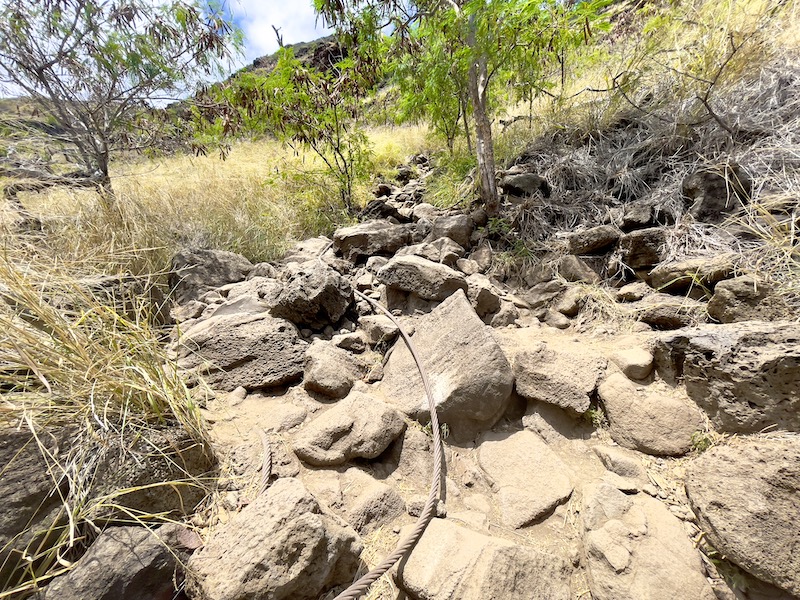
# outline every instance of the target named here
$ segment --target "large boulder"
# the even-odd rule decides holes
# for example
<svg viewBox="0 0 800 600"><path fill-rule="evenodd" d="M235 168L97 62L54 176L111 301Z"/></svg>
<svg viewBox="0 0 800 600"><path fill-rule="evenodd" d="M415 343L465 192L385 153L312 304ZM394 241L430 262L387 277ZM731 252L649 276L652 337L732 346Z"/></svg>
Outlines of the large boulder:
<svg viewBox="0 0 800 600"><path fill-rule="evenodd" d="M709 165L701 168L686 177L681 184L681 190L689 213L698 221L713 223L720 223L730 214L739 209L742 204L746 204L751 198L753 185L752 179L744 169L733 161L727 161L721 164Z"/></svg>
<svg viewBox="0 0 800 600"><path fill-rule="evenodd" d="M464 440L474 437L480 430L490 427L501 417L507 406L513 388L513 374L507 359L492 334L492 330L481 321L471 306L463 291L458 291L417 322L413 341L429 375L440 421L448 424L455 439ZM397 343L385 367L384 377L379 389L389 403L399 408L403 413L423 421L429 419L428 401L413 358L405 345Z"/></svg>
<svg viewBox="0 0 800 600"><path fill-rule="evenodd" d="M334 234L334 247L349 260L356 262L363 258L378 254L384 254L391 255L410 242L412 228L406 225L394 225L384 220L376 220L362 223L352 226L338 229Z"/></svg>
<svg viewBox="0 0 800 600"><path fill-rule="evenodd" d="M583 345L566 346L562 345L557 346L544 342L540 342L519 353L514 357L514 371L517 393L524 398L544 402L558 406L575 414L581 414L589 410L591 398L607 365L607 360L600 354Z"/></svg>
<svg viewBox="0 0 800 600"><path fill-rule="evenodd" d="M655 342L656 367L661 377L670 382L684 381L687 393L709 415L716 426L724 431L744 433L755 432L774 427L800 432L800 323L779 322L751 322L690 328L661 335Z"/></svg>
<svg viewBox="0 0 800 600"><path fill-rule="evenodd" d="M772 284L760 280L750 275L745 275L720 282L714 289L714 294L708 303L707 308L708 313L711 318L722 323L731 323L752 320L774 321L784 319L790 314L790 310Z"/></svg>
<svg viewBox="0 0 800 600"><path fill-rule="evenodd" d="M800 513L800 438L785 436L777 438L738 439L729 445L712 448L691 463L687 473L686 488L690 503L709 542L724 556L758 578L773 584L796 596L800 596L800 554L798 550L798 520Z"/></svg>
<svg viewBox="0 0 800 600"><path fill-rule="evenodd" d="M321 329L340 320L351 303L353 298L352 289L348 280L320 260L311 260L301 263L290 263L282 274L283 288L275 299L271 312L274 316L284 318L298 325Z"/></svg>
<svg viewBox="0 0 800 600"><path fill-rule="evenodd" d="M569 583L571 572L569 564L563 557L503 539L480 534L447 520L433 519L407 560L400 564L396 577L398 585L412 600L481 600L492 599L515 600L568 600L573 597Z"/></svg>
<svg viewBox="0 0 800 600"><path fill-rule="evenodd" d="M275 318L264 312L257 314L229 314L205 319L191 326L176 343L178 365L183 369L199 373L214 387L224 391L232 391L240 386L249 390L273 387L291 383L302 378L307 344L299 339L296 327L287 320Z"/></svg>
<svg viewBox="0 0 800 600"><path fill-rule="evenodd" d="M349 396L306 425L297 435L293 442L294 451L302 461L314 466L331 466L340 465L354 458L363 458L370 459L378 457L405 429L405 423L398 412L383 402L360 392L352 391Z"/></svg>
<svg viewBox="0 0 800 600"><path fill-rule="evenodd" d="M711 257L690 258L679 261L661 263L650 272L650 282L652 287L660 291L676 294L697 290L701 292L703 288L711 289L719 282L730 277L734 270L734 254L724 254Z"/></svg>
<svg viewBox="0 0 800 600"><path fill-rule="evenodd" d="M639 269L652 266L661 262L666 241L666 230L659 227L636 230L620 237L619 244L622 262L631 269Z"/></svg>
<svg viewBox="0 0 800 600"><path fill-rule="evenodd" d="M243 281L253 267L252 263L242 256L231 252L207 249L189 248L181 251L174 255L171 261L171 268L168 281L173 297L178 304L182 304L200 297L203 293L227 284Z"/></svg>
<svg viewBox="0 0 800 600"><path fill-rule="evenodd" d="M112 527L102 532L86 553L67 574L54 579L38 597L42 600L134 600L166 600L175 596L175 572L178 562L178 555L171 542L178 537L176 530L179 526L167 525L155 531L142 527Z"/></svg>
<svg viewBox="0 0 800 600"><path fill-rule="evenodd" d="M594 253L607 250L619 240L621 233L617 228L611 225L601 225L581 231L571 233L567 238L569 252L576 255L581 255Z"/></svg>
<svg viewBox="0 0 800 600"><path fill-rule="evenodd" d="M433 221L433 227L427 239L434 240L445 237L449 238L463 248L468 248L470 244L470 238L474 228L474 223L468 215L462 214L442 216L436 217Z"/></svg>
<svg viewBox="0 0 800 600"><path fill-rule="evenodd" d="M380 281L391 288L413 293L426 300L440 301L455 293L458 289L467 291L468 287L465 276L461 273L443 264L437 263L418 256L396 256L378 271L377 276Z"/></svg>
<svg viewBox="0 0 800 600"><path fill-rule="evenodd" d="M588 485L583 489L583 508L581 512L586 533L584 539L591 595L598 600L671 600L679 598L698 600L715 600L715 596L704 575L700 555L686 535L683 524L658 500L642 494L630 497L607 483Z"/></svg>
<svg viewBox="0 0 800 600"><path fill-rule="evenodd" d="M610 433L615 442L625 447L656 455L680 455L690 451L693 436L702 426L703 419L702 411L677 388L671 388L659 382L646 386L637 385L620 373L614 373L599 386L598 390L610 424Z"/></svg>
<svg viewBox="0 0 800 600"><path fill-rule="evenodd" d="M324 513L316 500L296 478L281 478L273 484L227 523L216 530L205 546L193 556L188 565L186 591L195 600L242 600L249 598L290 599L294 600L315 599L333 586L350 582L358 567L362 545L355 531L331 515Z"/></svg>
<svg viewBox="0 0 800 600"><path fill-rule="evenodd" d="M524 430L510 435L506 433L488 433L482 438L478 455L479 464L491 480L504 525L513 528L518 528L547 516L560 504L568 500L573 490L568 474L569 470L563 462L537 434Z"/></svg>

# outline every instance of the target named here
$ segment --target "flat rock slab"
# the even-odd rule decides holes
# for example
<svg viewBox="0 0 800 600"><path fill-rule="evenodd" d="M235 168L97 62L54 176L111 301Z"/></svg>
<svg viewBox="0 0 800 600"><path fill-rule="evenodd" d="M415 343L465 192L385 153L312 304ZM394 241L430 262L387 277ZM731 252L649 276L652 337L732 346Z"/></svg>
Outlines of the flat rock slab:
<svg viewBox="0 0 800 600"><path fill-rule="evenodd" d="M507 359L492 334L492 330L479 319L463 291L459 291L417 322L416 331L412 338L430 378L440 422L449 424L451 434L457 441L473 439L480 431L489 428L501 417L507 406L513 388L513 374ZM407 415L422 421L429 420L428 402L416 365L405 344L397 342L385 367L384 376L379 389L388 402Z"/></svg>
<svg viewBox="0 0 800 600"><path fill-rule="evenodd" d="M681 293L701 287L713 288L715 284L730 277L734 271L735 254L724 254L712 257L691 258L680 261L659 264L650 273L652 287L659 291L671 293Z"/></svg>
<svg viewBox="0 0 800 600"><path fill-rule="evenodd" d="M442 519L433 519L407 560L399 567L396 578L398 584L413 600L485 600L489 599L518 600L568 600L572 597L569 583L571 568L563 557L545 553L531 547L515 544L510 541L481 534Z"/></svg>
<svg viewBox="0 0 800 600"><path fill-rule="evenodd" d="M406 225L394 225L384 220L374 220L339 229L334 234L334 247L349 260L356 262L363 258L378 254L386 254L390 255L410 242L412 228Z"/></svg>
<svg viewBox="0 0 800 600"><path fill-rule="evenodd" d="M555 507L568 499L574 490L568 475L569 469L539 436L529 431L520 431L510 435L506 433L488 433L482 439L478 454L479 464L489 477L496 492L502 520L509 527L518 528L548 515Z"/></svg>
<svg viewBox="0 0 800 600"><path fill-rule="evenodd" d="M703 420L702 411L677 388L671 388L661 383L644 386L635 384L620 373L614 373L600 385L598 390L610 424L610 432L613 439L622 446L655 455L682 455L691 449L693 434L701 428Z"/></svg>
<svg viewBox="0 0 800 600"><path fill-rule="evenodd" d="M355 531L343 525L334 517L323 513L317 501L296 478L284 478L277 481L215 533L188 563L186 588L190 597L199 600L241 600L247 598L314 600L333 586L350 582L358 567L362 545Z"/></svg>
<svg viewBox="0 0 800 600"><path fill-rule="evenodd" d="M657 337L655 348L656 366L661 377L668 381L683 379L688 395L704 410L719 429L730 432L751 433L775 427L792 431L800 431L800 323L778 321L770 323L760 322L747 322L685 329Z"/></svg>
<svg viewBox="0 0 800 600"><path fill-rule="evenodd" d="M517 393L529 400L537 400L558 406L573 413L581 414L590 408L590 397L597 388L598 382L607 365L607 360L597 352L583 345L578 344L557 346L540 341L529 349L518 353L514 360L514 371Z"/></svg>
<svg viewBox="0 0 800 600"><path fill-rule="evenodd" d="M618 241L621 235L620 230L611 225L600 225L586 230L572 233L567 238L569 253L577 255L588 254L606 250L608 249Z"/></svg>
<svg viewBox="0 0 800 600"><path fill-rule="evenodd" d="M421 257L413 256L396 256L378 271L377 278L389 287L408 292L412 292L426 300L441 301L460 290L467 291L468 287L464 274L443 264L437 263Z"/></svg>
<svg viewBox="0 0 800 600"><path fill-rule="evenodd" d="M315 466L330 466L341 465L353 458L376 458L405 430L405 424L399 412L380 400L354 390L349 396L306 425L297 435L293 442L294 451L302 461Z"/></svg>
<svg viewBox="0 0 800 600"><path fill-rule="evenodd" d="M201 321L190 327L180 339L176 347L179 368L200 373L212 387L225 391L231 391L241 386L249 390L279 386L302 379L307 344L299 338L296 327L287 320L275 318L266 313L255 314L238 314L215 316Z"/></svg>
<svg viewBox="0 0 800 600"><path fill-rule="evenodd" d="M800 596L800 555L798 551L800 512L800 439L796 435L772 438L739 439L729 445L712 448L695 460L688 469L686 487L689 500L701 527L714 547L729 559L750 573L796 596Z"/></svg>
<svg viewBox="0 0 800 600"><path fill-rule="evenodd" d="M583 516L586 533L584 539L592 598L599 600L673 600L678 599L715 600L715 595L705 577L700 556L687 536L682 523L660 501L642 494L630 497L607 483L588 485L583 490Z"/></svg>

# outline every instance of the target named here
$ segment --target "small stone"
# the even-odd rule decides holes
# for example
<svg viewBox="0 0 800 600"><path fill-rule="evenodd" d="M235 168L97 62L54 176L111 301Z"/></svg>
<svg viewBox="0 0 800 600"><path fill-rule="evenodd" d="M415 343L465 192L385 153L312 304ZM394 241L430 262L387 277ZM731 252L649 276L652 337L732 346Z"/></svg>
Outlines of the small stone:
<svg viewBox="0 0 800 600"><path fill-rule="evenodd" d="M615 363L629 379L638 380L644 380L651 374L654 366L654 358L652 352L640 347L632 347L634 348L621 349L613 352L610 357L611 361Z"/></svg>

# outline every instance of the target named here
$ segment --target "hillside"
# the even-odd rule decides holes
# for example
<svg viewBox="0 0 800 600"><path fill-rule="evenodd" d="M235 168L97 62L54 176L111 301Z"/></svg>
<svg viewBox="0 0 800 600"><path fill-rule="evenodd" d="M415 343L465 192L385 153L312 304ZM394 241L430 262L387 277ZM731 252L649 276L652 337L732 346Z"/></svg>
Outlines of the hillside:
<svg viewBox="0 0 800 600"><path fill-rule="evenodd" d="M493 215L479 197L475 156L462 133L448 143L432 123L387 124L399 113L400 91L388 84L369 100L361 123L369 152L348 212L322 154L260 134L232 141L225 156L118 156L111 171L117 202L105 206L90 189L19 193L26 215L4 208L0 283L0 597L105 600L172 597L199 600L278 598L643 600L789 600L800 598L796 547L800 481L800 45L797 2L707 2L669 7L651 3L614 3L611 32L573 50L534 99L495 106L493 126L501 209ZM329 38L294 48L304 64L330 64L336 44ZM410 535L402 561L369 576ZM247 71L273 69L275 56L257 60ZM363 576L371 579L355 592L344 591Z"/></svg>

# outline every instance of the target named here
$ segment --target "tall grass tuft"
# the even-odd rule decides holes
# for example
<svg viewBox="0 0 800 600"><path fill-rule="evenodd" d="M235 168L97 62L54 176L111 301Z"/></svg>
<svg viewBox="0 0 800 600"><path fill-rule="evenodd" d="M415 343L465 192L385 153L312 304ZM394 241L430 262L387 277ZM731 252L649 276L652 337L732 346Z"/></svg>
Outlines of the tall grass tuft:
<svg viewBox="0 0 800 600"><path fill-rule="evenodd" d="M48 472L58 510L41 514L10 542L18 551L2 548L0 598L12 597L37 588L52 577L67 570L109 518L135 524L169 519L167 514L152 514L130 507L131 495L190 493L194 499L204 496L207 484L185 470L167 431L184 430L193 441L187 442L212 463L207 429L189 389L168 357L163 343L164 332L158 324L163 314L156 301L158 295L148 280L120 276L81 278L6 248L0 259L0 427L5 432L29 432L28 448ZM171 481L110 486L117 479L105 457L127 455L146 462L153 456L170 464ZM16 468L14 461L1 467L3 473Z"/></svg>

